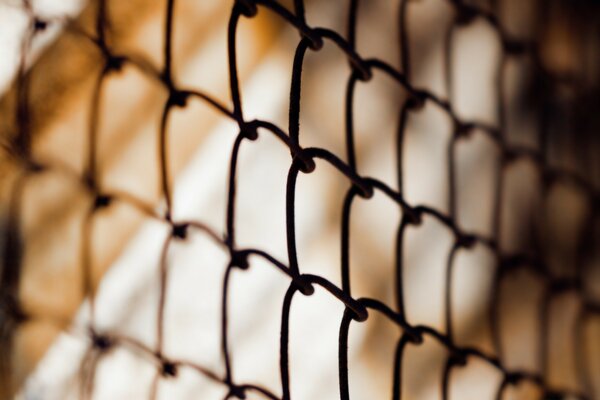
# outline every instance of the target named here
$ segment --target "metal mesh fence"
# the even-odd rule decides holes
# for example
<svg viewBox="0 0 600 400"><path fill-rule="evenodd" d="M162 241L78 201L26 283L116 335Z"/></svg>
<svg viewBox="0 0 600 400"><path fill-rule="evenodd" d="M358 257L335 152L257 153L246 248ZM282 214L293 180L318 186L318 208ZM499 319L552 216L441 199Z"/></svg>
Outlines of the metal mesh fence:
<svg viewBox="0 0 600 400"><path fill-rule="evenodd" d="M292 330L289 323L293 298L312 295L315 290L325 290L346 306L343 314L330 316L341 320L339 331L339 390L341 399L351 399L347 351L350 328L367 320L370 314L379 313L399 327L394 363L389 372L393 377L393 399L401 398L402 386L403 355L407 347L420 345L427 336L447 349L447 359L439 380L443 399L448 398L452 372L474 359L487 363L503 375L496 397L500 399L508 386L527 381L539 386L546 398L598 398L588 366L588 353L581 331L587 320L600 314L600 302L586 290L584 266L597 243L598 190L589 176L550 164L547 156L548 128L539 124L536 149L512 144L507 140L504 83L508 59L531 57L534 72L552 83L566 80L546 68L540 58L538 41L522 41L509 35L500 21L497 1L483 7L460 0L448 0L455 16L445 35L445 70L447 98L412 84L411 37L407 24L412 7L419 7L418 2L400 1L398 25L401 69L377 58L363 58L356 49L359 0L351 0L341 12L347 13L347 33L309 25L302 0L295 0L292 10L273 0L240 0L233 2L228 29L228 48L231 107L198 90L179 86L173 72L174 0L166 0L162 63L159 67L140 57L116 52L110 46L108 1L97 2L95 32L88 32L71 23L67 28L90 40L102 53L104 64L93 92L85 172L82 176L61 166L43 164L32 156L33 135L30 112L28 56L33 38L57 21L40 19L28 0L22 4L30 18L28 32L23 43L20 66L15 85L18 96L14 115L1 116L15 121L13 135L6 140L4 152L23 170L11 188L0 283L1 302L2 376L5 388L10 384L10 351L15 327L33 317L19 305L20 263L24 243L19 236L23 187L31 176L52 171L68 176L89 192L91 200L84 224L81 254L82 290L89 299L90 316L88 333L91 345L82 365L80 398L89 398L93 390L95 370L101 357L117 347L144 353L157 367L151 395L154 399L159 380L176 377L180 368L188 367L228 388L227 398L245 398L251 391L272 399L290 399L290 376L295 370L289 362L288 343ZM160 263L160 293L157 307L157 348L149 348L135 338L97 329L94 320L94 287L91 274L90 234L97 213L121 201L170 226L171 234L164 243ZM163 215L131 194L107 192L102 186L102 171L97 160L99 111L105 79L126 65L138 69L148 79L160 83L168 93L158 134L160 185L167 209ZM228 253L230 260L223 276L221 318L221 349L226 373L222 375L192 362L170 358L163 348L165 329L164 318L169 270L166 254L173 241L185 241L190 231L199 231ZM231 152L226 205L226 231L220 233L201 221L174 220L169 153L169 118L173 110L185 107L194 100L208 105L239 126ZM571 276L557 276L547 267L543 247L516 254L505 252L499 244L505 168L519 159L526 159L536 167L544 194L559 181L577 187L589 204L589 214L581 230ZM263 258L289 280L289 287L282 301L279 351L281 387L269 388L237 380L228 342L228 294L231 271L251 269L253 258ZM291 81L288 129L261 119L245 119L236 58L236 32L240 19L251 19L259 12L271 12L296 29L301 37L295 52ZM235 195L239 148L250 145L261 135L275 135L291 154L286 191L287 260L279 260L263 250L236 246L236 203L245 200ZM349 184L342 209L340 286L319 275L303 273L298 259L295 234L296 184L299 175L312 173L320 162L330 164ZM377 190L399 206L402 216L397 229L395 270L390 279L395 285L395 304L386 304L373 298L353 298L350 275L350 219L355 198L370 199ZM345 55L350 66L345 103L345 155L338 155L327 149L301 146L300 105L303 61L307 52L318 52L328 42ZM418 228L424 218L431 218L451 232L455 240L447 257L445 276L445 330L413 324L405 313L403 266L404 239L407 231ZM396 147L396 184L393 188L376 177L362 175L357 165L353 127L353 99L356 86L368 82L374 74L385 74L395 81L407 97L398 107ZM503 46L495 77L497 125L461 119L453 106L452 41L457 31L475 20L482 20L493 28ZM407 121L427 104L447 114L455 128L447 145L448 213L422 204L410 204L403 194L403 155ZM486 247L495 255L495 275L488 316L492 329L494 354L455 343L452 286L453 264L458 252L477 245ZM498 305L505 276L518 269L530 270L545 286L543 301L539 306L540 337L539 372L512 370L505 365ZM502 156L495 173L491 236L466 231L457 221L456 144L470 135L484 135L492 140ZM554 297L565 292L573 292L581 302L576 319L574 341L570 345L577 361L578 389L551 386L546 376L549 304ZM540 112L540 120L548 119L547 113Z"/></svg>

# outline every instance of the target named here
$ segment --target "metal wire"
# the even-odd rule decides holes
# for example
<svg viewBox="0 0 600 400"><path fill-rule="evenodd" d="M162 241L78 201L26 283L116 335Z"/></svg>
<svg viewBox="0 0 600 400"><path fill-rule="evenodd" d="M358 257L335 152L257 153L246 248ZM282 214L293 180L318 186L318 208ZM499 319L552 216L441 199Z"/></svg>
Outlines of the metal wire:
<svg viewBox="0 0 600 400"><path fill-rule="evenodd" d="M393 399L400 399L403 356L407 346L419 346L427 336L447 349L447 358L440 382L443 399L447 399L450 379L454 369L476 359L491 365L504 376L495 396L499 400L508 386L527 381L540 387L546 398L594 398L584 349L577 334L572 351L576 354L581 391L551 387L547 381L548 304L559 294L569 290L579 297L583 305L577 317L577 328L580 333L586 318L600 314L600 305L584 291L580 267L574 278L556 278L538 255L502 253L498 245L500 230L504 169L517 159L528 159L536 168L545 189L557 182L568 182L581 190L593 206L592 215L586 224L584 237L589 235L598 212L599 191L587 178L549 164L541 135L539 150L511 145L506 138L506 99L503 91L507 59L531 55L538 71L545 71L538 55L538 43L520 41L508 35L495 13L457 0L448 0L456 15L445 36L447 99L412 84L409 28L411 1L403 0L400 5L398 46L401 52L401 71L380 59L365 59L356 50L358 0L349 1L347 37L331 29L310 26L306 19L302 0L295 0L293 11L272 0L237 0L233 4L228 27L229 80L232 109L198 90L179 86L173 72L172 42L175 0L166 0L162 68L150 67L152 63L127 54L115 53L109 44L107 1L101 0L97 2L95 34L79 33L97 46L103 56L104 66L97 79L93 93L89 123L86 173L76 179L93 197L83 225L82 288L90 300L89 336L92 344L82 364L81 398L90 398L93 390L95 369L102 356L118 346L144 353L156 363L156 370L151 397L155 397L159 380L177 376L179 368L185 366L228 388L227 398L245 398L247 392L257 392L270 399L290 399L289 324L292 302L297 293L309 297L319 286L346 305L339 331L339 389L341 399L350 399L347 350L349 331L353 325L366 321L371 313L380 313L400 328L393 367ZM164 241L160 263L160 294L157 309L157 348L148 348L136 339L96 329L91 271L90 237L96 212L121 201L171 226L171 235ZM106 192L103 188L97 157L100 107L105 79L125 65L132 65L150 79L160 82L169 95L164 105L158 134L160 185L166 204L166 215L157 215L152 208L131 194ZM229 253L229 262L223 277L221 305L221 349L225 366L225 376L220 375L200 365L171 358L163 352L165 304L168 300L167 284L169 279L166 254L173 241L185 240L190 231L202 232ZM237 123L239 130L231 150L226 213L226 232L217 232L200 221L174 221L170 176L168 122L173 109L186 107L191 101L203 102ZM281 388L267 388L236 380L228 339L228 304L229 280L233 269L248 270L254 257L264 258L291 282L282 302L280 348ZM245 119L236 58L236 32L240 18L252 18L259 12L272 12L296 29L302 35L296 50L292 72L288 132L268 121ZM260 249L239 248L236 243L236 202L244 200L236 196L239 150L260 136L274 134L291 153L286 192L287 262L280 261ZM330 163L350 184L343 206L341 230L341 287L320 276L303 273L297 257L295 220L296 184L299 173L309 174L321 163ZM29 104L29 75L26 70L26 57L34 37L55 21L38 18L29 0L23 0L30 22L24 42L17 82L18 100L15 118L17 130L7 150L26 168L12 189L0 287L2 311L0 320L3 346L9 349L16 326L31 318L20 306L18 292L21 275L20 261L24 245L18 236L24 183L31 177L58 168L42 164L32 156ZM369 198L378 190L398 205L403 214L397 229L395 271L395 304L388 305L373 298L353 298L349 262L351 209L355 197ZM300 100L303 61L307 50L318 52L327 42L347 56L350 67L346 96L346 154L344 159L324 148L305 148L301 145ZM392 78L406 94L406 100L398 105L399 114L396 142L397 187L391 187L376 178L362 175L357 167L353 127L353 97L356 86L369 81L374 74L384 74ZM403 258L405 235L408 229L416 229L424 218L431 218L447 228L455 238L447 259L445 282L445 331L440 331L428 326L412 324L406 317L403 285ZM476 19L482 19L493 28L504 47L498 64L496 80L497 126L460 119L453 106L452 63L452 43L456 30ZM420 204L410 204L403 195L403 157L407 122L427 103L442 111L453 121L454 129L448 144L447 176L450 183L448 213ZM455 342L451 284L455 257L459 250L472 248L476 244L486 247L494 254L496 264L491 306L488 315L491 324L495 356L476 348L459 346ZM499 315L499 299L503 278L516 269L528 269L545 283L545 295L540 310L540 373L508 369L504 362ZM496 171L493 211L493 235L487 236L466 231L457 223L456 144L470 134L482 134L491 138L502 155ZM4 352L2 376L10 376L8 352ZM583 263L585 249L581 246L578 264Z"/></svg>

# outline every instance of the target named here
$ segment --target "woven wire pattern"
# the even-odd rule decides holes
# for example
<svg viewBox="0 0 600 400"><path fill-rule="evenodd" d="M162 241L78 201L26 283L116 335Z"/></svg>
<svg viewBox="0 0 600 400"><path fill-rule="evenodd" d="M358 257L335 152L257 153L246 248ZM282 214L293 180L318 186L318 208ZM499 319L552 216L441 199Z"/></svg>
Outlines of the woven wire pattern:
<svg viewBox="0 0 600 400"><path fill-rule="evenodd" d="M166 0L163 63L160 68L136 56L114 53L105 27L109 24L106 0L97 1L96 31L91 34L69 25L97 46L104 58L104 67L96 82L91 108L86 172L82 177L59 166L41 164L31 156L32 136L29 118L28 77L26 70L26 55L35 36L54 21L37 18L30 1L23 0L30 22L16 83L19 97L15 117L18 129L5 148L25 169L12 192L0 287L3 314L0 319L3 343L9 343L15 326L31 317L17 303L20 276L19 207L24 183L29 176L51 170L70 176L90 193L91 200L85 221L81 265L83 273L82 289L90 299L89 337L91 345L84 362L81 386L81 398L90 398L93 388L95 368L101 356L117 346L144 353L157 364L151 397L155 397L158 380L175 377L180 367L188 367L228 388L227 398L245 398L247 392L257 392L270 399L290 399L289 377L293 372L288 359L289 323L292 301L298 293L309 297L316 289L325 290L346 306L341 321L339 335L339 389L341 399L351 399L348 375L348 335L352 325L367 320L370 313L381 313L400 328L393 368L393 399L400 399L403 354L407 346L418 346L427 336L447 348L447 359L440 381L442 396L447 399L451 372L474 358L489 364L502 373L503 379L497 390L498 400L508 386L527 380L542 388L546 398L594 399L591 378L585 366L586 354L579 338L572 344L577 360L581 391L550 387L545 374L508 369L503 362L503 351L498 320L500 288L504 275L516 269L529 269L545 283L546 289L539 317L542 324L547 323L547 306L554 296L569 291L575 292L583 304L576 319L578 330L593 315L600 315L600 304L585 293L580 265L590 242L580 245L580 255L574 278L555 278L539 255L502 253L498 246L504 169L515 160L525 158L535 165L544 189L559 181L567 182L581 189L593 207L583 231L591 233L598 209L599 192L587 177L550 165L543 147L544 133L540 133L540 150L510 145L506 138L503 84L506 59L532 54L537 70L545 71L537 55L537 42L524 42L509 36L493 10L498 7L494 1L490 11L459 0L448 0L456 15L446 34L445 72L448 100L411 84L410 34L406 26L412 1L404 0L400 3L399 30L400 70L379 59L364 59L356 50L358 0L350 0L348 10L348 31L344 34L325 28L310 26L306 19L303 0L295 0L293 11L272 0L238 0L233 3L228 29L228 47L231 108L197 89L179 87L172 71L172 43L175 0ZM134 338L96 330L94 322L94 289L91 283L90 236L95 214L117 202L124 202L171 226L171 236L164 242L160 264L160 294L157 309L157 348L148 348ZM158 137L160 185L167 208L163 216L128 193L110 193L103 190L97 161L98 117L104 79L122 68L126 63L138 69L148 78L159 82L170 95L163 109ZM163 352L165 307L169 274L166 255L171 242L186 239L190 231L199 231L228 252L230 260L223 278L221 318L221 349L225 366L224 376L191 362L171 358ZM231 152L226 213L226 232L217 232L202 221L174 221L169 166L169 142L168 121L172 110L185 107L191 101L202 101L237 123L239 129ZM282 302L280 352L281 388L268 388L236 380L228 343L228 284L232 270L249 270L253 257L262 257L291 282ZM268 121L245 119L236 59L236 30L240 19L253 17L258 12L272 12L296 29L301 37L296 49L291 77L289 124L288 131ZM288 260L282 261L259 249L237 247L236 242L236 200L236 183L238 155L242 144L249 145L260 135L275 135L290 152L291 158L286 191L286 216ZM317 166L316 161L332 165L349 183L342 213L340 287L320 276L303 273L297 257L294 220L296 181L300 174L310 174ZM349 223L353 200L358 197L369 199L378 190L398 205L402 212L396 238L395 303L390 305L371 298L352 297L349 256ZM324 148L303 148L300 142L300 97L303 61L307 51L318 52L328 41L346 55L350 68L346 96L346 155L341 157ZM353 94L356 86L370 80L374 74L385 74L395 80L408 97L400 106L396 140L397 186L391 187L375 177L363 176L357 168L353 133ZM411 324L406 318L403 290L403 241L406 230L417 228L424 217L435 219L454 235L454 243L447 257L445 284L445 331L440 331L428 326ZM497 126L460 119L452 105L452 81L451 44L455 30L481 18L495 30L503 46L497 72ZM454 130L448 145L447 176L449 182L448 213L420 204L409 204L403 195L403 140L408 119L427 103L444 112L453 122ZM484 245L495 254L496 271L489 315L491 324L495 355L485 353L479 349L456 345L453 334L452 291L451 279L454 260L458 250ZM455 148L460 140L472 134L488 135L501 152L501 161L496 169L493 211L493 235L486 236L465 231L457 222ZM547 329L541 329L540 343L547 343ZM546 361L543 349L540 355L541 371ZM7 360L3 359L3 375L7 376Z"/></svg>

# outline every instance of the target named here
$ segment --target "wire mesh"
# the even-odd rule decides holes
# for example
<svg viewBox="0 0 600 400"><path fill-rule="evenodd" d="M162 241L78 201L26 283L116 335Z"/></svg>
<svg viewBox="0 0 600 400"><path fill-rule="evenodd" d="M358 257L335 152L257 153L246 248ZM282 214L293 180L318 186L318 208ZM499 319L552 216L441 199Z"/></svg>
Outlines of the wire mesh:
<svg viewBox="0 0 600 400"><path fill-rule="evenodd" d="M393 365L393 399L401 398L403 355L408 346L419 346L427 336L447 349L447 358L439 381L442 398L448 398L451 372L475 358L497 369L503 377L495 398L501 399L507 387L527 380L541 388L546 398L597 398L586 360L588 356L579 333L571 345L577 361L578 390L549 386L546 374L548 307L554 296L573 291L581 302L575 329L580 332L587 319L600 314L600 303L585 291L583 265L595 241L594 225L598 215L598 190L587 176L550 165L547 152L547 129L539 128L537 149L511 144L507 138L504 84L508 59L532 56L535 72L555 81L562 81L544 66L539 54L539 42L511 38L500 21L496 1L488 9L459 0L447 0L456 14L445 35L445 71L447 98L412 84L411 37L407 26L413 1L401 1L398 21L401 61L399 69L378 58L363 58L356 49L359 0L349 1L346 33L308 25L303 0L295 0L292 11L274 0L236 0L229 18L227 46L231 107L196 89L179 86L173 72L174 0L167 0L164 26L162 64L159 68L140 56L115 52L110 44L108 2L98 0L93 34L70 22L67 27L96 45L105 62L95 84L89 122L85 174L80 175L64 166L43 164L32 156L33 133L30 113L28 56L33 38L57 21L37 17L31 2L24 0L23 7L29 18L29 27L22 46L20 65L15 86L18 96L15 116L15 132L5 144L5 150L23 170L11 189L0 283L1 302L2 378L7 388L10 381L10 348L16 326L32 318L19 304L20 264L24 243L19 236L23 188L29 177L51 171L68 176L89 192L91 199L83 227L83 243L81 251L82 290L89 300L90 316L88 334L91 344L82 365L80 398L91 398L96 367L101 357L117 347L144 353L157 367L151 395L154 399L159 381L177 376L179 369L185 366L228 388L227 398L245 398L250 391L272 399L290 399L290 375L295 371L289 360L290 316L293 299L299 294L309 297L319 286L346 306L340 324L338 353L340 398L351 399L348 372L348 338L351 327L368 319L371 313L380 313L400 328ZM136 338L97 329L94 319L95 288L92 283L90 239L96 213L121 201L170 226L171 233L164 243L160 263L160 292L157 307L157 348L149 348ZM168 94L157 135L159 152L160 188L167 207L163 215L131 194L107 192L102 186L102 171L97 160L100 106L106 78L122 69L127 64L164 87ZM191 231L201 232L229 254L229 262L222 280L220 333L225 372L224 376L192 362L170 358L163 348L165 329L164 316L168 293L169 268L166 253L174 241L185 241ZM557 182L566 182L578 188L592 206L584 224L573 277L556 277L547 266L541 248L527 253L505 253L499 245L505 168L516 160L527 159L536 167L544 192ZM208 105L238 125L230 159L225 232L219 232L200 221L174 219L169 153L170 134L167 123L173 110L185 107L194 100ZM269 388L236 380L228 338L228 304L231 272L250 269L254 257L264 259L289 279L289 287L282 301L280 339L280 388ZM245 119L236 56L236 34L240 18L252 19L258 12L271 12L296 29L301 37L295 51L290 90L289 123L287 130L263 119ZM275 135L292 156L286 186L286 229L288 259L284 262L257 248L239 248L236 243L236 203L245 200L235 195L241 145L249 146L261 135ZM342 209L340 286L319 275L303 273L298 258L295 235L296 183L299 175L312 173L318 162L331 164L350 184ZM353 298L350 275L350 219L354 198L371 198L376 190L398 205L403 215L397 229L395 270L392 277L395 287L395 303L390 305L372 298ZM350 66L345 103L345 156L339 156L325 148L301 146L300 107L303 62L307 52L318 52L328 42L345 55ZM353 97L356 86L370 80L374 74L384 74L395 80L407 98L399 105L396 144L396 184L393 188L376 177L362 175L358 169L355 151ZM453 244L446 260L444 331L429 326L412 324L406 317L403 272L403 256L406 231L418 228L424 218L433 218L453 234ZM496 73L497 125L460 118L453 105L452 41L458 29L480 19L491 26L503 46ZM403 155L407 121L427 104L437 108L451 119L454 129L447 146L448 213L422 204L410 204L403 194ZM494 354L456 344L453 322L452 285L453 265L458 252L481 244L495 254L495 272L492 297L488 313L492 331ZM539 372L512 370L505 365L499 314L502 280L516 269L528 269L544 283L545 293L539 309L540 337ZM457 221L456 146L463 139L474 134L490 137L502 156L496 169L491 236L466 231Z"/></svg>

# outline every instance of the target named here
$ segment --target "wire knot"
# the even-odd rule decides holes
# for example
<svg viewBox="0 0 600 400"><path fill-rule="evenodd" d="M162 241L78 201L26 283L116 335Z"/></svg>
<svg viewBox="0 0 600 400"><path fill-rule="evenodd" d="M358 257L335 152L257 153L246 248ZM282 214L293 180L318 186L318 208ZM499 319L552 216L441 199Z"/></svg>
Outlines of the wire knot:
<svg viewBox="0 0 600 400"><path fill-rule="evenodd" d="M455 21L456 25L460 26L464 26L468 25L473 22L477 15L477 11L475 8L463 4L459 6L456 10L457 14L456 13Z"/></svg>
<svg viewBox="0 0 600 400"><path fill-rule="evenodd" d="M456 245L461 248L469 249L473 247L475 244L477 240L475 236L470 234L461 234L457 237L456 241Z"/></svg>
<svg viewBox="0 0 600 400"><path fill-rule="evenodd" d="M419 226L422 222L422 213L418 210L407 205L406 205L402 207L403 213L403 218L405 219L405 223L412 225Z"/></svg>
<svg viewBox="0 0 600 400"><path fill-rule="evenodd" d="M0 321L9 322L19 324L26 321L28 318L15 296L10 294L5 294L0 299Z"/></svg>
<svg viewBox="0 0 600 400"><path fill-rule="evenodd" d="M107 335L103 334L98 334L97 332L93 331L91 333L93 347L101 352L105 352L109 350L114 344L113 340Z"/></svg>
<svg viewBox="0 0 600 400"><path fill-rule="evenodd" d="M107 58L105 68L107 72L120 72L122 69L125 62L125 58L121 56L117 56L111 55Z"/></svg>
<svg viewBox="0 0 600 400"><path fill-rule="evenodd" d="M374 191L373 187L367 180L360 178L358 181L354 182L354 185L358 191L358 195L365 199L369 199L373 197L374 193Z"/></svg>
<svg viewBox="0 0 600 400"><path fill-rule="evenodd" d="M231 259L230 264L232 267L236 267L241 269L242 270L247 270L249 267L248 256L247 252L233 251L231 255Z"/></svg>
<svg viewBox="0 0 600 400"><path fill-rule="evenodd" d="M178 372L177 366L175 363L168 361L163 361L161 368L161 375L164 377L176 377Z"/></svg>
<svg viewBox="0 0 600 400"><path fill-rule="evenodd" d="M295 154L293 158L293 162L297 164L298 168L304 173L308 174L313 172L316 168L316 164L313 158L304 150L300 150Z"/></svg>
<svg viewBox="0 0 600 400"><path fill-rule="evenodd" d="M455 136L458 138L467 138L471 135L475 128L475 125L472 123L464 123L456 120L455 125Z"/></svg>
<svg viewBox="0 0 600 400"><path fill-rule="evenodd" d="M371 68L369 64L357 56L350 59L350 62L354 72L360 81L367 82L371 80L373 76Z"/></svg>
<svg viewBox="0 0 600 400"><path fill-rule="evenodd" d="M292 279L293 284L294 284L303 295L307 296L311 296L315 291L313 284L307 279L300 275L295 275Z"/></svg>
<svg viewBox="0 0 600 400"><path fill-rule="evenodd" d="M505 52L510 55L515 55L515 56L524 54L527 50L529 46L526 42L515 39L509 38L505 38L503 41L503 47Z"/></svg>
<svg viewBox="0 0 600 400"><path fill-rule="evenodd" d="M30 172L35 174L38 173L43 172L46 168L45 166L33 160L26 160L26 167Z"/></svg>
<svg viewBox="0 0 600 400"><path fill-rule="evenodd" d="M40 32L46 30L49 24L48 22L38 18L36 18L33 25L36 32Z"/></svg>
<svg viewBox="0 0 600 400"><path fill-rule="evenodd" d="M543 400L560 400L565 399L565 396L562 394L554 391L548 390L544 393L543 398Z"/></svg>
<svg viewBox="0 0 600 400"><path fill-rule="evenodd" d="M461 351L457 350L455 350L451 355L449 361L452 366L462 367L466 365L467 363L467 355Z"/></svg>
<svg viewBox="0 0 600 400"><path fill-rule="evenodd" d="M251 141L255 141L258 137L259 136L256 125L255 125L251 123L243 123L240 128L240 132L244 138L245 138Z"/></svg>
<svg viewBox="0 0 600 400"><path fill-rule="evenodd" d="M408 328L404 331L405 333L407 338L410 343L418 345L423 343L423 336L421 332L419 330L412 328L408 329Z"/></svg>
<svg viewBox="0 0 600 400"><path fill-rule="evenodd" d="M256 4L253 0L236 0L236 5L238 8L241 14L249 18L251 18L255 16L258 12L258 8Z"/></svg>
<svg viewBox="0 0 600 400"><path fill-rule="evenodd" d="M179 107L185 107L189 96L188 92L175 89L172 89L169 96L168 103L171 105Z"/></svg>
<svg viewBox="0 0 600 400"><path fill-rule="evenodd" d="M172 236L175 238L183 240L187 238L189 224L174 224L172 227Z"/></svg>
<svg viewBox="0 0 600 400"><path fill-rule="evenodd" d="M94 202L94 209L97 210L109 207L112 201L112 200L111 196L99 194L95 197Z"/></svg>
<svg viewBox="0 0 600 400"><path fill-rule="evenodd" d="M308 46L311 50L315 51L319 51L324 45L323 39L319 33L315 30L305 25L304 28L300 30L301 36L308 42Z"/></svg>
<svg viewBox="0 0 600 400"><path fill-rule="evenodd" d="M517 372L513 372L511 373L507 373L505 377L506 382L511 385L515 385L519 383L523 378L523 376L521 373Z"/></svg>
<svg viewBox="0 0 600 400"><path fill-rule="evenodd" d="M423 109L425 105L425 101L426 97L423 93L419 91L415 91L406 101L406 108L410 110L414 110L415 111Z"/></svg>
<svg viewBox="0 0 600 400"><path fill-rule="evenodd" d="M245 388L239 386L231 385L230 388L229 392L228 397L235 397L239 399L246 399L246 397Z"/></svg>
<svg viewBox="0 0 600 400"><path fill-rule="evenodd" d="M367 308L364 306L359 302L355 302L355 304L351 306L347 305L347 307L346 308L354 320L358 322L363 322L367 320L369 315Z"/></svg>
<svg viewBox="0 0 600 400"><path fill-rule="evenodd" d="M502 154L502 162L506 165L511 163L515 161L518 157L517 153L514 151L510 149L506 148Z"/></svg>

